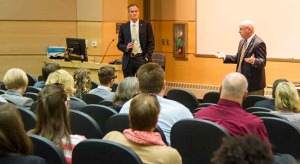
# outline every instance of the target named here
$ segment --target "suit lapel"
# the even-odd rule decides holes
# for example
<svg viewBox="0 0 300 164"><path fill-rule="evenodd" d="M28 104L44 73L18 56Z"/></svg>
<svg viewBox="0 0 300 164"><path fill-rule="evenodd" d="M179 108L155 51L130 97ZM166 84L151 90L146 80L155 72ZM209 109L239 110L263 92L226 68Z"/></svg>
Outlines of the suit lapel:
<svg viewBox="0 0 300 164"><path fill-rule="evenodd" d="M131 42L132 40L131 32L130 25L130 21L125 24L126 29L125 27L125 32L129 37L129 41L127 42Z"/></svg>
<svg viewBox="0 0 300 164"><path fill-rule="evenodd" d="M247 48L245 53L244 58L246 57L250 49L251 49L256 38L256 35L255 35L250 42L250 43ZM251 55L252 55L252 54L251 53Z"/></svg>

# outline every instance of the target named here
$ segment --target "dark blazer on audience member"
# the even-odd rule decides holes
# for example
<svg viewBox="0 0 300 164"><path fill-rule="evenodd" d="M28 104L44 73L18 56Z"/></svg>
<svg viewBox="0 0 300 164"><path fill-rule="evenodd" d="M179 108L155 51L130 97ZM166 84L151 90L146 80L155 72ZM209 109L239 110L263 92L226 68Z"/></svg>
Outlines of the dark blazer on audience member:
<svg viewBox="0 0 300 164"><path fill-rule="evenodd" d="M16 90L12 89L8 89L5 93L0 96L7 100L13 103L17 106L22 107L30 107L33 103L34 102L31 98L25 97L24 97Z"/></svg>
<svg viewBox="0 0 300 164"><path fill-rule="evenodd" d="M248 82L248 91L251 92L259 90L265 88L266 84L265 75L266 55L266 45L263 41L262 39L255 35L252 39L247 48L245 53L244 58L249 58L254 54L255 58L255 62L252 64L247 63L243 60L242 64L241 65L241 72L246 78ZM226 55L224 62L225 63L237 63L237 65L236 69L237 69L239 60L241 55L242 48L244 41L244 39L242 39L239 44L238 51L237 55L235 56L230 55Z"/></svg>
<svg viewBox="0 0 300 164"><path fill-rule="evenodd" d="M139 18L139 37L141 48L142 49L144 58L146 58L150 61L151 61L151 57L153 52L155 43L154 44L154 39L152 27L150 23L144 20L140 20ZM130 21L126 23L121 25L120 28L118 41L117 45L118 49L122 51L123 52L122 63L122 69L124 70L127 68L129 60L129 55L131 52L131 50L130 49L127 53L126 51L128 43L132 42L130 25Z"/></svg>
<svg viewBox="0 0 300 164"><path fill-rule="evenodd" d="M264 100L256 102L254 105L254 107L262 107L267 108L273 110L275 110L275 99L267 99L269 100Z"/></svg>

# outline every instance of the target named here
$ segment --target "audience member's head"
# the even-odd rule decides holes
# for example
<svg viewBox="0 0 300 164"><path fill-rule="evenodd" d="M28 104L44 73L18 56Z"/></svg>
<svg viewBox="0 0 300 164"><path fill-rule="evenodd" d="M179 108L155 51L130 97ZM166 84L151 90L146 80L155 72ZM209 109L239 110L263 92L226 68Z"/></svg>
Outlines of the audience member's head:
<svg viewBox="0 0 300 164"><path fill-rule="evenodd" d="M26 90L26 88L28 84L28 78L26 74L22 69L17 68L13 68L11 69L10 69L5 73L3 81L7 89L11 89L18 90L22 95Z"/></svg>
<svg viewBox="0 0 300 164"><path fill-rule="evenodd" d="M118 86L116 90L115 95L113 99L114 106L117 108L121 108L125 102L126 102L131 99L134 95L138 94L139 90L138 88L139 84L138 83L138 79L135 77L126 77Z"/></svg>
<svg viewBox="0 0 300 164"><path fill-rule="evenodd" d="M275 95L276 89L279 83L284 82L288 82L288 80L283 78L279 79L278 79L273 82L272 89L272 96L275 100Z"/></svg>
<svg viewBox="0 0 300 164"><path fill-rule="evenodd" d="M61 66L59 64L55 63L47 63L43 66L42 70L42 74L44 81L46 81L48 77L51 73L56 71L57 70L61 69Z"/></svg>
<svg viewBox="0 0 300 164"><path fill-rule="evenodd" d="M139 88L142 93L151 93L156 94L163 95L166 87L165 88L165 83L164 78L165 74L164 71L161 66L155 63L148 63L143 65L138 69L137 73L137 77L139 82Z"/></svg>
<svg viewBox="0 0 300 164"><path fill-rule="evenodd" d="M220 98L223 99L225 99L233 101L238 102L241 104L243 100L247 95L247 90L248 84L246 79L242 74L235 72L227 75L224 79L222 83L221 90Z"/></svg>
<svg viewBox="0 0 300 164"><path fill-rule="evenodd" d="M6 156L27 155L31 155L33 150L32 149L32 144L24 129L24 125L23 124L19 113L15 106L11 104L7 103L0 103L0 154Z"/></svg>
<svg viewBox="0 0 300 164"><path fill-rule="evenodd" d="M71 134L67 105L66 100L67 102L67 95L63 88L62 84L48 84L40 91L38 95L37 116L37 121L35 129L32 130L32 133L45 137L62 147L62 138L67 137Z"/></svg>
<svg viewBox="0 0 300 164"><path fill-rule="evenodd" d="M64 89L67 94L68 98L69 99L74 92L74 80L71 74L66 71L67 70L61 69L59 70L57 70L49 75L47 81L46 80L46 85L48 84L52 84L57 83L62 84Z"/></svg>
<svg viewBox="0 0 300 164"><path fill-rule="evenodd" d="M270 152L270 145L269 145L264 141L263 141L257 137L253 136L246 136L242 137L238 137L224 138L222 144L219 148L214 154L212 161L213 164L273 164L273 157L271 153Z"/></svg>
<svg viewBox="0 0 300 164"><path fill-rule="evenodd" d="M115 71L116 72L114 67L110 66L104 66L100 68L98 72L98 78L101 85L111 87L114 83L114 79L118 77L115 75Z"/></svg>
<svg viewBox="0 0 300 164"><path fill-rule="evenodd" d="M287 111L291 112L298 113L300 112L300 108L299 97L297 90L292 82L282 82L278 84L278 85L275 92L275 109L279 111Z"/></svg>
<svg viewBox="0 0 300 164"><path fill-rule="evenodd" d="M133 98L130 104L129 117L130 122L130 126L132 130L144 131L151 132L156 128L158 120L158 116L160 111L160 105L158 101L156 96L153 94L147 94L143 93L138 95Z"/></svg>
<svg viewBox="0 0 300 164"><path fill-rule="evenodd" d="M76 69L73 74L74 81L75 83L74 88L75 86L75 91L74 95L79 98L82 98L82 94L84 93L88 93L91 89L92 86L91 81L91 74L90 70L85 68L80 68L82 69Z"/></svg>

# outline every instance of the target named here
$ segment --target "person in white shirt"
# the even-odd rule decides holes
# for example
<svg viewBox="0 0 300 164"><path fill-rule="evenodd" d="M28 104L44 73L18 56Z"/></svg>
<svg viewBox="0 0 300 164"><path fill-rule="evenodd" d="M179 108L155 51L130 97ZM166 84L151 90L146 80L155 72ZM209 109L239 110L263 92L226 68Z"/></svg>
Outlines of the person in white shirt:
<svg viewBox="0 0 300 164"><path fill-rule="evenodd" d="M163 131L167 140L167 141L170 146L170 132L172 127L177 121L188 118L193 118L193 116L189 109L183 105L175 101L163 98L166 88L166 86L164 78L165 74L161 66L155 63L148 63L143 65L139 68L137 72L137 76L139 83L139 89L141 93L150 93L156 95L161 107L161 110L159 114L158 124ZM131 99L124 104L119 113L129 113L129 110Z"/></svg>

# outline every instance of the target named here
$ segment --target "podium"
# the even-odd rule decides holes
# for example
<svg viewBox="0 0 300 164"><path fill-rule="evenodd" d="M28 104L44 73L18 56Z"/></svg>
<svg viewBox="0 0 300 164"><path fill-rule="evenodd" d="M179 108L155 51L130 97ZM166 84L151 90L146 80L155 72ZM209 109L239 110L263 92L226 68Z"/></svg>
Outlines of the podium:
<svg viewBox="0 0 300 164"><path fill-rule="evenodd" d="M85 62L81 63L80 61L68 61L53 59L45 58L44 63L56 63L60 65L61 67L67 71L72 75L75 70L79 68L86 68L90 70L91 72L91 77L92 81L99 83L98 74L99 67L100 68L104 66L109 65L115 68L116 72L117 78L115 81L115 82L120 83L123 79L122 65L117 65L102 63L103 64L91 62Z"/></svg>

